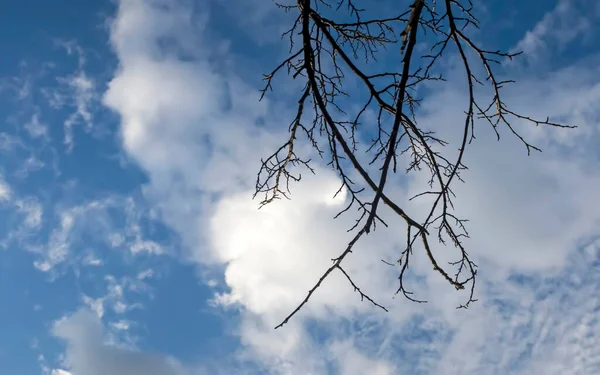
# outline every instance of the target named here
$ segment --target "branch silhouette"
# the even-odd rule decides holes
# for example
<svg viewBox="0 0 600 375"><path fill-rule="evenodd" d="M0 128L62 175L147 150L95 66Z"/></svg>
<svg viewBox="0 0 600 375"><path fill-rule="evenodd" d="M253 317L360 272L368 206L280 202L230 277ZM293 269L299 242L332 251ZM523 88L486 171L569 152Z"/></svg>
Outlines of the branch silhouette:
<svg viewBox="0 0 600 375"><path fill-rule="evenodd" d="M494 68L504 60L511 60L520 54L485 50L477 45L468 35L468 29L480 26L469 0L415 0L409 4L401 5L397 16L365 19L370 13L358 6L358 0L299 0L294 5L275 4L284 11L297 14L293 24L283 35L289 42L289 55L264 77L266 82L261 98L273 89L273 79L284 70L295 79L301 79L304 83L298 102L297 112L289 127L289 139L263 162L257 176L255 197L262 195L261 205L269 204L282 197L289 198L289 183L300 181L301 177L290 172L293 167L301 166L314 173L310 160L296 154L295 143L305 141L336 171L342 182L340 190L346 189L351 201L336 217L356 207L360 215L349 231L355 231L353 238L317 281L297 307L274 328L280 328L299 312L333 271L341 271L358 295L376 307L388 311L359 287L341 264L361 239L375 229L377 223L386 224L378 215L383 205L405 221L407 234L406 245L395 263L385 263L399 267L397 292L414 302L423 303L405 285L405 277L415 245L419 241L435 272L458 290L468 289L468 298L458 308L466 308L475 301L477 266L471 259L462 241L469 236L466 227L467 219L456 217L451 186L462 179L460 173L468 167L462 161L468 146L475 138L474 131L476 122L482 121L491 125L500 140L498 128L504 126L523 143L528 154L541 150L526 140L510 122L515 119L535 125L569 128L573 126L530 117L510 110L502 99L502 88L514 81L498 79ZM432 74L444 54L452 46L464 70L468 99L463 123L454 125L461 133L458 154L453 158L440 150L450 143L418 125L416 110L422 101L415 96L415 88L432 81L444 81L443 76ZM427 216L421 221L410 215L385 193L390 173L396 173L400 157L408 160L407 174L422 171L429 173L429 190L418 193L410 200L433 197ZM400 58L398 71L367 72L366 66L371 70L383 65L377 63L377 56L391 48L397 48ZM357 129L366 122L370 124L369 131L377 136L370 140L365 152L371 156L367 164L358 156ZM431 249L434 241L443 246L453 245L458 255L458 261L441 266ZM364 100L357 114L350 121L344 107L344 99ZM476 86L490 88L493 98L484 105L476 92ZM344 92L344 83L350 80L360 82L360 95ZM378 114L375 122L364 120L368 110ZM417 55L417 43L428 47L427 54ZM380 163L377 176L369 175L369 167ZM352 171L363 180L354 182L349 176ZM373 197L365 201L364 194L370 191ZM377 3L369 0L370 7L376 7Z"/></svg>

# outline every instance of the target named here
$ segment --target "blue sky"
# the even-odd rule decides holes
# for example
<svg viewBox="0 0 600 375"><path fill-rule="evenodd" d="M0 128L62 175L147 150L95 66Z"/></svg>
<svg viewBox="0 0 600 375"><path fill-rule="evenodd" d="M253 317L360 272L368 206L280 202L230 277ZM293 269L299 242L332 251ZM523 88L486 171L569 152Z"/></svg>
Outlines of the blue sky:
<svg viewBox="0 0 600 375"><path fill-rule="evenodd" d="M600 206L597 197L600 184L599 122L600 68L600 8L594 0L488 1L480 16L485 26L475 37L484 44L525 51L521 59L505 68L518 82L506 91L507 101L519 110L539 117L552 116L580 126L571 132L525 127L522 132L545 150L528 158L523 147L505 131L499 144L490 129L481 126L467 157L466 184L457 186L459 211L470 220L469 251L480 266L479 301L466 311L454 309L463 297L432 273L425 257L414 256L415 290L431 302L421 306L393 296L396 274L379 259L393 255L404 242L393 229L370 235L348 261L347 270L391 311L386 314L362 302L343 278L334 274L293 322L274 332L273 328L295 306L348 239L345 229L352 218L332 220L346 197L331 198L340 182L330 169L316 164L318 173L293 188L293 201L280 201L259 211L251 195L260 160L283 141L297 98L297 85L281 79L274 93L258 104L261 77L287 49L278 36L287 19L267 0L176 0L54 1L26 0L9 2L0 15L0 119L0 374L70 375L131 374L168 375L253 374L600 374L599 265ZM452 138L452 130L442 125L462 116L465 94L452 85L462 77L451 68L446 72L450 83L426 97L420 122ZM421 188L417 177L390 187L390 193L402 200ZM425 209L424 202L406 205L413 213Z"/></svg>

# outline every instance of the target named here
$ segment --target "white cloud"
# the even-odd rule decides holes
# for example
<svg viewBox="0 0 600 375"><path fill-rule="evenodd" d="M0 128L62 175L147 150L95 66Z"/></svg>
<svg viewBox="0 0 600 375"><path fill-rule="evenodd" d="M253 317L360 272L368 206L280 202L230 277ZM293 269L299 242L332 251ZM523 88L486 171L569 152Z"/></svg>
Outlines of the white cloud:
<svg viewBox="0 0 600 375"><path fill-rule="evenodd" d="M94 312L99 318L103 317L105 312L104 307L104 298L95 298L95 299L85 295L82 296L83 302L86 306L87 306L89 310Z"/></svg>
<svg viewBox="0 0 600 375"><path fill-rule="evenodd" d="M130 251L135 254L142 252L146 252L152 254L158 255L164 253L164 251L160 245L153 241L137 239L130 248Z"/></svg>
<svg viewBox="0 0 600 375"><path fill-rule="evenodd" d="M95 298L84 294L82 297L83 303L100 318L104 317L107 310L120 315L125 313L131 310L143 306L139 303L129 303L126 294L138 294L142 293L150 295L151 291L149 287L142 280L125 277L118 279L111 275L107 275L103 278L106 284L106 292ZM119 321L114 323L119 325Z"/></svg>
<svg viewBox="0 0 600 375"><path fill-rule="evenodd" d="M472 237L465 242L472 255L492 261L495 265L521 271L540 271L564 267L567 257L579 244L600 231L600 206L588 198L594 195L594 187L600 185L600 175L597 168L590 168L600 160L591 158L594 141L587 143L582 139L596 139L599 129L598 118L579 123L576 109L579 104L588 102L598 94L594 83L578 87L560 85L576 71L570 69L566 72L557 72L557 82L552 86L544 82L528 80L514 87L515 95L511 89L506 94L517 103L515 109L543 118L547 115L581 126L570 134L550 128L530 130L535 126L515 121L515 125L530 140L543 148L544 152L527 157L525 147L505 129L500 129L503 138L498 143L492 129L485 123L478 124L475 131L477 138L469 147L464 163L470 168L462 174L466 184L457 183L454 188L457 197L455 201L458 216L472 220L466 225ZM445 124L460 121L466 98L456 92L439 92L423 102L424 107L436 103L436 110L421 118L421 123L447 139L453 139L452 129ZM424 189L426 176L420 176L410 184L408 197ZM426 198L409 204L413 212L424 212L430 202ZM544 88L544 105L537 100L535 93ZM449 261L456 253L450 253Z"/></svg>
<svg viewBox="0 0 600 375"><path fill-rule="evenodd" d="M65 133L64 142L69 151L73 146L73 126L79 122L83 122L87 131L91 130L93 117L90 109L93 101L96 95L95 88L95 84L94 80L87 76L85 72L81 71L72 76L59 80L59 83L65 84L71 89L74 100L75 111L64 121L64 129Z"/></svg>
<svg viewBox="0 0 600 375"><path fill-rule="evenodd" d="M120 321L113 323L111 323L111 327L118 330L125 331L129 329L131 325L131 322L126 320L120 320Z"/></svg>
<svg viewBox="0 0 600 375"><path fill-rule="evenodd" d="M82 212L83 207L78 207L74 209L60 213L59 218L59 226L51 234L47 248L44 252L42 260L37 260L34 262L34 266L41 271L46 272L50 270L57 265L67 260L70 251L71 241L71 235L77 218Z"/></svg>
<svg viewBox="0 0 600 375"><path fill-rule="evenodd" d="M19 212L25 215L23 222L24 226L29 229L35 229L39 228L42 223L43 215L43 208L39 201L35 199L30 198L28 199L21 199L15 203L16 206Z"/></svg>
<svg viewBox="0 0 600 375"><path fill-rule="evenodd" d="M30 173L42 169L46 164L35 155L31 154L28 158L24 160L20 169L15 172L15 176L19 178L23 179L27 178Z"/></svg>
<svg viewBox="0 0 600 375"><path fill-rule="evenodd" d="M111 233L108 237L108 241L111 246L114 247L120 247L125 241L125 237L119 233Z"/></svg>
<svg viewBox="0 0 600 375"><path fill-rule="evenodd" d="M159 255L167 253L167 249L161 244L148 238L148 234L143 230L142 225L147 220L153 220L143 206L130 197L111 196L104 199L94 200L69 207L57 207L56 220L47 222L57 224L50 227L50 233L46 244L41 245L37 242L25 243L27 249L37 254L38 258L35 262L35 267L42 271L47 272L54 270L56 266L63 264L70 265L80 264L87 265L101 265L103 256L98 257L98 252L90 250L89 238L98 242L91 246L103 247L107 245L117 250L121 249L126 250L125 254L138 255ZM24 238L24 234L38 228L41 220L42 209L39 203L28 200L19 200L18 205L18 210L26 215L18 238Z"/></svg>
<svg viewBox="0 0 600 375"><path fill-rule="evenodd" d="M90 253L83 258L82 263L83 265L92 266L99 266L103 264L103 261L95 256L94 254Z"/></svg>
<svg viewBox="0 0 600 375"><path fill-rule="evenodd" d="M43 221L44 210L42 205L37 198L31 197L23 197L15 196L12 200L12 216L17 220L13 221L15 225L0 242L0 246L7 247L12 241L16 241L25 248L28 248L28 241L35 237L39 232L42 227Z"/></svg>
<svg viewBox="0 0 600 375"><path fill-rule="evenodd" d="M64 364L69 371L71 375L104 375L108 374L123 375L183 375L188 373L180 363L170 357L158 354L146 353L122 348L107 344L102 323L92 312L82 310L60 320L55 323L52 331L55 336L65 341L67 346Z"/></svg>
<svg viewBox="0 0 600 375"><path fill-rule="evenodd" d="M393 342L410 328L409 318L420 317L435 327L417 327L433 335L446 334L439 342L426 342L413 353L432 374L510 373L524 350L517 332L523 320L532 321L538 314L553 322L559 319L548 305L536 306L534 300L553 301L508 281L507 277L516 271L536 276L553 274L567 265L577 247L600 229L600 207L590 199L600 182L600 175L573 148L566 154L560 153L582 135L596 134L598 121L586 112L597 93L596 82L565 87L529 78L511 93L519 105L538 113L586 119L586 127L572 136L560 131L549 137L533 131L525 132L547 145L547 152L525 160L525 149L504 133L502 142L497 144L489 130L480 129L468 155L469 172L464 174L467 184L456 188L460 213L471 219L468 250L481 265L478 294L482 301L467 312L454 310L460 296L433 272L426 258L416 251L412 271L425 280L414 287L432 302L424 307L398 299L390 302L397 270L385 267L379 258L397 253L404 241L400 223L390 222L390 228L369 236L348 260L347 267L359 285L391 309L391 313L375 319L387 340L379 353L372 353L340 333L333 321L363 322L373 309L367 302L362 302L338 271L331 276L297 318L279 332L271 329L299 302L334 256L339 254L350 236L344 232L349 222L330 220L343 201L330 201L339 181L326 169L293 187L293 201L279 201L258 211L250 195L258 160L283 138L279 119L288 111L275 102L256 104L256 92L229 71L217 70L205 58L215 46L202 39L202 34L190 17L188 9L166 1L122 1L111 29L111 41L121 64L104 97L104 103L120 115L123 148L151 177L144 193L161 208L165 222L180 233L192 259L200 264L225 266L225 291L216 295L215 302L242 310L238 333L248 358L257 359L277 373L324 372L332 362L341 373L363 373L362 367L382 374L398 372L404 365ZM454 92L440 92L427 103L434 103L421 123L452 136L451 119L462 116L464 101ZM538 358L548 358L558 351L580 349L581 339L568 335L568 325L556 339L563 346L554 349L534 335L543 333L527 333L526 339L536 343L538 351L523 368L538 366ZM333 323L321 332L336 338L315 339L308 327L315 322ZM175 54L161 50L159 40L184 37ZM513 306L526 317L499 312L493 296ZM403 199L422 186L419 177L409 181L407 191L395 192ZM435 248L441 259L454 260L450 249ZM557 73L558 80L577 79L574 70ZM411 212L423 212L423 202L410 205ZM194 35L200 47L190 49L189 35ZM571 322L583 316L582 310L573 309ZM547 101L536 100L542 90ZM493 287L506 289L494 296ZM593 354L585 354L585 361L593 361Z"/></svg>
<svg viewBox="0 0 600 375"><path fill-rule="evenodd" d="M85 50L73 41L68 41L56 40L55 45L65 50L68 55L76 55L78 66L73 73L65 76L60 76L55 78L58 85L51 87L42 88L40 91L47 101L49 106L55 109L69 108L71 111L64 121L63 126L64 134L63 143L65 144L67 152L71 151L74 145L74 128L77 124L83 126L83 130L89 133L94 129L93 125L93 109L98 96L95 79L91 77L86 73L85 68L87 60ZM47 137L47 126L39 122L39 115L35 114L32 118L31 122L26 125L26 128L32 137L38 137L42 136Z"/></svg>
<svg viewBox="0 0 600 375"><path fill-rule="evenodd" d="M537 373L558 374L570 373L579 374L595 374L600 367L597 337L598 321L593 318L600 304L594 291L598 286L597 268L589 265L598 261L598 243L589 246L587 251L580 252L571 258L569 265L556 277L534 277L531 284L510 280L486 287L485 299L476 313L471 314L463 322L448 344L448 348L434 373L455 374L504 373L525 374Z"/></svg>
<svg viewBox="0 0 600 375"><path fill-rule="evenodd" d="M0 151L8 153L12 152L15 148L23 146L21 140L16 137L1 131L0 136Z"/></svg>
<svg viewBox="0 0 600 375"><path fill-rule="evenodd" d="M285 200L257 209L257 203L249 199L250 192L223 198L217 205L210 224L210 237L214 260L227 266L224 279L231 292L218 298L223 303L238 302L255 314L280 318L290 312L321 275L331 264L331 259L339 255L351 237L345 230L353 224L346 220L333 221L333 217L346 205L345 193L337 196L334 205L331 199L339 188L340 182L332 172L319 169L317 176L308 176L294 190L291 201ZM330 315L332 310L341 315L351 313L353 309L372 308L367 304L362 303L340 272L334 272L303 313L311 312L322 318ZM377 249L369 249L368 244L357 246L355 260L348 259L347 269L356 277L368 279L369 272L382 272L388 269L380 260L390 254L392 246L401 242L393 240ZM369 290L385 290L391 294L391 280L370 280Z"/></svg>
<svg viewBox="0 0 600 375"><path fill-rule="evenodd" d="M516 45L515 50L522 51L533 62L538 62L542 59L550 56L551 52L550 49L556 49L561 50L568 44L577 40L582 41L589 40L588 34L593 30L593 25L600 16L600 12L593 12L594 1L584 0L560 0L552 11L546 13L542 20L538 22L532 30L526 32L523 38Z"/></svg>
<svg viewBox="0 0 600 375"><path fill-rule="evenodd" d="M139 280L144 280L148 278L151 278L155 276L155 274L154 270L150 269L148 269L139 273L138 274L136 278Z"/></svg>
<svg viewBox="0 0 600 375"><path fill-rule="evenodd" d="M286 373L294 373L301 368L322 368L326 360L315 351L302 325L293 325L273 334L272 328L305 293L334 256L340 253L348 236L344 231L350 224L346 221L332 225L334 216L344 199L333 201L332 197L339 186L337 179L324 169L317 177L305 178L303 188L294 189L292 202L283 201L258 211L257 202L251 200L250 184L254 179L260 158L282 137L270 133L257 125L259 118L271 113L267 128L273 125L283 113L280 109L268 110L267 102L257 103L258 93L234 76L217 73L204 61L183 61L159 52L157 45L159 38L198 33L191 22L181 14L188 10L166 2L159 2L163 7L144 1L122 2L112 28L111 38L121 64L104 97L105 103L121 115L121 132L124 149L149 173L151 184L145 192L159 204L168 223L179 231L189 246L191 259L204 264L226 263L226 283L230 291L217 298L218 302L240 304L246 311L239 333L248 350ZM335 273L307 309L311 316L327 317L331 309L345 316L353 311L373 310L371 306L362 303L340 273ZM349 264L349 270L360 281L368 280L374 269L389 270L378 258L365 256ZM382 281L369 286L374 290L381 286L379 294L392 295L392 273ZM215 193L222 198L215 207L210 197ZM232 103L230 109L222 105L223 97ZM380 255L391 250L391 246L379 250ZM222 89L229 84L229 94ZM209 212L216 212L211 221ZM398 313L398 320L406 314Z"/></svg>
<svg viewBox="0 0 600 375"><path fill-rule="evenodd" d="M357 350L351 342L347 341L348 342L335 342L330 345L329 349L334 357L338 359L340 364L338 369L338 373L348 375L361 375L365 374L382 375L389 375L398 373L394 365L385 361L378 359L369 358Z"/></svg>
<svg viewBox="0 0 600 375"><path fill-rule="evenodd" d="M2 177L0 174L0 202L5 202L9 200L11 196L11 189L10 187Z"/></svg>
<svg viewBox="0 0 600 375"><path fill-rule="evenodd" d="M48 137L48 129L47 125L41 122L39 113L35 113L29 122L25 124L25 127L31 137L33 138Z"/></svg>

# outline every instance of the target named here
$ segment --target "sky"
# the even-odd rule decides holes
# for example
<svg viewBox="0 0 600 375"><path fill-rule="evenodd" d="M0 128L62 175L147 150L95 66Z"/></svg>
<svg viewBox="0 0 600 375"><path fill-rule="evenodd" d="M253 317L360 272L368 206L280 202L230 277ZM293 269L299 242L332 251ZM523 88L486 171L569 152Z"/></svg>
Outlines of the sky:
<svg viewBox="0 0 600 375"><path fill-rule="evenodd" d="M308 175L292 187L292 200L280 200L259 210L252 195L260 161L284 141L299 93L298 86L282 78L274 92L259 102L262 74L272 69L288 48L278 37L290 20L268 0L56 0L5 1L0 12L0 222L0 373L10 375L379 374L600 374L600 199L600 109L600 6L596 0L492 0L478 10L483 27L473 36L483 43L511 51L522 50L524 55L504 68L517 82L505 91L506 101L519 111L575 124L577 129L562 130L522 126L523 134L544 150L528 157L525 148L504 129L500 143L482 123L466 157L465 183L455 186L460 214L470 219L468 249L479 268L476 302L467 310L455 308L465 298L432 271L425 256L416 254L411 265L415 291L429 303L416 304L395 296L397 271L379 260L393 257L404 244L402 222L390 218L390 228L371 233L346 262L346 269L389 313L363 302L341 274L332 274L298 315L282 328L272 329L295 307L349 239L350 216L332 220L350 197L334 194L341 181L324 162L315 161L316 176ZM447 64L447 83L426 95L418 121L452 138L453 129L442 125L460 122L466 100L460 72ZM399 176L389 190L412 212L425 213L426 202L405 202L420 187L419 180Z"/></svg>

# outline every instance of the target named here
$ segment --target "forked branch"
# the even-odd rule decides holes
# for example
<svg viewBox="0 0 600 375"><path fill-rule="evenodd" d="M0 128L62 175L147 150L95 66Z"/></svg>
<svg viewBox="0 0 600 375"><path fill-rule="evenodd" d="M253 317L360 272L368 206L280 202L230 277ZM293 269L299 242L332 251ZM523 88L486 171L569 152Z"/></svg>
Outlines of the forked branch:
<svg viewBox="0 0 600 375"><path fill-rule="evenodd" d="M273 79L284 69L295 79L305 80L296 115L289 127L289 139L263 162L257 178L255 195L263 194L262 206L280 197L288 197L290 181L300 181L300 176L289 171L294 166L302 166L314 173L310 160L296 155L295 143L307 141L338 174L350 197L350 203L336 217L349 211L352 206L357 206L359 216L351 230L356 231L351 241L317 281L297 307L276 328L283 326L304 306L332 272L339 270L346 277L354 291L373 305L386 311L385 307L374 300L355 283L342 264L362 237L370 233L378 222L385 224L378 214L381 202L407 224L406 246L393 264L400 266L397 291L413 302L427 302L414 297L406 287L405 278L415 246L419 241L434 270L457 290L468 289L468 299L458 307L468 307L474 300L477 268L464 247L463 240L469 236L465 225L466 221L455 215L453 186L466 168L463 162L464 153L473 140L476 123L481 120L490 124L499 137L498 127L505 126L524 144L528 153L541 150L522 137L510 120L516 119L538 125L567 128L571 126L534 118L511 111L502 99L502 88L513 81L498 78L493 67L503 59L511 59L519 55L483 49L473 42L467 34L469 27L480 27L470 0L415 0L399 11L397 17L375 18L358 6L359 0L298 0L296 5L277 5L288 12L295 12L297 16L292 26L284 35L290 43L290 54L267 75L263 95L272 89ZM422 101L415 96L415 88L426 82L444 81L443 76L431 73L451 47L462 63L467 84L467 99L464 121L460 124L445 124L460 133L459 153L453 157L441 151L450 142L419 126L417 109ZM433 198L424 219L419 220L414 213L410 215L385 193L390 173L397 173L397 166L403 157L408 164L405 174L423 171L429 174L429 188L410 199ZM398 71L378 71L377 57L391 47L395 47L399 53ZM452 246L457 252L458 260L447 265L440 265L432 249L433 237L440 246ZM493 98L488 104L481 105L476 86L487 87ZM353 96L364 101L349 122L347 112ZM362 91L348 94L343 85L347 80L359 81ZM430 45L429 52L421 56L416 55L416 44ZM370 165L380 164L377 177L370 175ZM367 112L378 114L374 122L364 120ZM368 137L373 137L362 149L358 146ZM370 0L362 0L366 7L376 5ZM362 181L354 181L349 177L356 173ZM369 191L373 196L366 202L364 196ZM368 154L366 163L359 152ZM484 77L478 77L478 70L484 71Z"/></svg>

